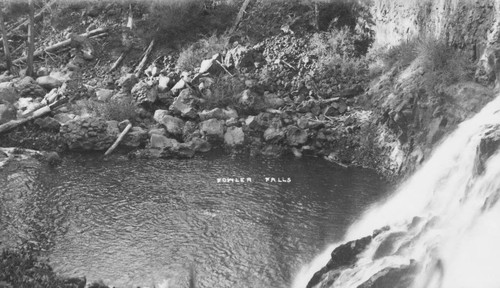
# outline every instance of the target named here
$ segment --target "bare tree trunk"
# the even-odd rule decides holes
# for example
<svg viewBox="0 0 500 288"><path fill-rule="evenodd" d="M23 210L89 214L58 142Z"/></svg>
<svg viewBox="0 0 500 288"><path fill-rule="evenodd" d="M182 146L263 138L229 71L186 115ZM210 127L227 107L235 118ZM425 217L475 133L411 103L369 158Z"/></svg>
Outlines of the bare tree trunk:
<svg viewBox="0 0 500 288"><path fill-rule="evenodd" d="M28 38L28 58L26 75L29 76L34 76L34 66L33 68L35 46L34 45L35 36L34 33L34 21L35 23L34 14L34 7L33 0L29 0L29 17Z"/></svg>
<svg viewBox="0 0 500 288"><path fill-rule="evenodd" d="M3 5L1 1L0 4L0 27L2 35L3 41L3 45L4 53L7 69L9 72L11 71L12 63L9 46L8 42L7 31L4 21L3 12Z"/></svg>

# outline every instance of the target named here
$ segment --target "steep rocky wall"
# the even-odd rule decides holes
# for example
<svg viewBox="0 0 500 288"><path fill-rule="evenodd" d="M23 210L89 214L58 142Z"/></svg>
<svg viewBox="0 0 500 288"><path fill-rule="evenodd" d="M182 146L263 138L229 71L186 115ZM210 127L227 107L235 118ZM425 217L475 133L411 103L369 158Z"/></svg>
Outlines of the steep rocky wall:
<svg viewBox="0 0 500 288"><path fill-rule="evenodd" d="M375 111L378 131L383 131L375 141L381 154L382 170L388 170L392 174L407 175L429 155L433 147L461 122L475 114L498 93L491 84L478 78L474 81L453 84L449 87L444 87L442 92L434 95L423 89L422 75L426 74L417 61L404 70L392 70L373 81L364 97L370 110ZM427 1L405 0L372 0L371 5L371 12L375 33L375 46L395 45L416 37L429 36L444 40L452 46L465 52L478 65L486 47L500 43L500 0L443 0ZM477 65L477 75L481 74L481 67Z"/></svg>
<svg viewBox="0 0 500 288"><path fill-rule="evenodd" d="M376 39L376 45L396 44L420 35L428 35L446 39L448 43L471 52L477 58L487 44L491 44L498 41L500 24L500 0L425 0L421 1L413 0L373 0L371 11L375 25Z"/></svg>

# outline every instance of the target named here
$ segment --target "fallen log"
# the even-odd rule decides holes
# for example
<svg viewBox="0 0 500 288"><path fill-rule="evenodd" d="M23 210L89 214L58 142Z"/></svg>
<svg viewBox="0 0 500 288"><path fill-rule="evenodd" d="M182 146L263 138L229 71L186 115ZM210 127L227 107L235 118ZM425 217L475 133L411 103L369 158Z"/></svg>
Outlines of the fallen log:
<svg viewBox="0 0 500 288"><path fill-rule="evenodd" d="M121 63L125 57L128 52L128 50L127 50L123 52L122 52L118 59L115 61L111 67L108 72L109 73L113 72Z"/></svg>
<svg viewBox="0 0 500 288"><path fill-rule="evenodd" d="M49 106L45 106L33 112L33 114L29 117L21 119L13 120L10 121L4 124L0 125L0 134L11 130L23 124L40 117L47 114L51 112L51 107Z"/></svg>
<svg viewBox="0 0 500 288"><path fill-rule="evenodd" d="M144 56L139 64L135 70L135 76L139 78L140 74L144 68L144 67L151 52L153 48L155 41L155 39L153 39L150 43L144 54Z"/></svg>
<svg viewBox="0 0 500 288"><path fill-rule="evenodd" d="M63 41L55 44L51 46L35 51L34 56L35 57L41 56L44 52L53 53L60 49L68 46L72 43L72 39L67 39ZM89 37L94 36L105 33L107 32L107 28L97 28L99 29L92 30L86 33L78 35L78 36L85 37ZM13 61L14 65L19 63L27 60L27 57L22 57Z"/></svg>
<svg viewBox="0 0 500 288"><path fill-rule="evenodd" d="M118 137L117 139L109 149L105 152L104 156L107 156L111 154L116 148L123 139L125 136L129 131L132 127L132 125L130 122L126 127L121 133Z"/></svg>

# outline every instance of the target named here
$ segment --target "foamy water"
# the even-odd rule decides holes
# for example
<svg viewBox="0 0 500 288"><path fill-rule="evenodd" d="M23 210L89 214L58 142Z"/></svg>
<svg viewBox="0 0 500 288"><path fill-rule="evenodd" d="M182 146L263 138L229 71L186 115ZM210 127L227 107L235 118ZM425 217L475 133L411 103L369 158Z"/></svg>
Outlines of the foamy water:
<svg viewBox="0 0 500 288"><path fill-rule="evenodd" d="M491 288L500 288L500 275L495 264L500 255L500 208L498 202L500 187L500 154L493 155L488 161L483 174L478 177L474 171L478 144L485 133L491 129L491 125L500 124L500 97L490 103L474 117L462 123L434 152L430 158L411 178L401 185L390 199L371 208L360 220L350 227L343 242L357 239L369 235L375 230L387 225L391 226L391 232L401 232L401 236L397 238L392 255L375 260L373 256L380 244L390 233L383 234L375 239L353 269L345 269L332 287L355 288L383 269L408 264L413 259L422 265L422 270L413 284L413 288L468 288L472 287ZM294 281L293 288L305 287L313 274L328 262L331 252L338 244L332 246L301 270Z"/></svg>

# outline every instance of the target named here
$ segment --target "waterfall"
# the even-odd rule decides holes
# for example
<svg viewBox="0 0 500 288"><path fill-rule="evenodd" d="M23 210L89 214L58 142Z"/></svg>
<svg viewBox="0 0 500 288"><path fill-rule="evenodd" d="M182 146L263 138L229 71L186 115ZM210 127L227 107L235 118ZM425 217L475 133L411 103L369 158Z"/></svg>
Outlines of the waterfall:
<svg viewBox="0 0 500 288"><path fill-rule="evenodd" d="M493 154L486 163L484 172L478 175L475 171L478 146L483 136L495 125L500 124L500 96L483 108L480 112L470 119L465 121L435 149L432 155L413 176L403 183L388 200L371 208L348 230L343 243L369 235L375 230L388 225L390 230L375 237L359 257L356 263L342 270L334 282L323 287L357 288L378 272L393 267L418 263L419 268L411 282L412 288L500 288L500 274L496 263L500 256L500 207L498 201L500 194L500 153ZM297 274L292 288L304 288L314 273L320 269L329 261L331 251L339 244L335 244Z"/></svg>

